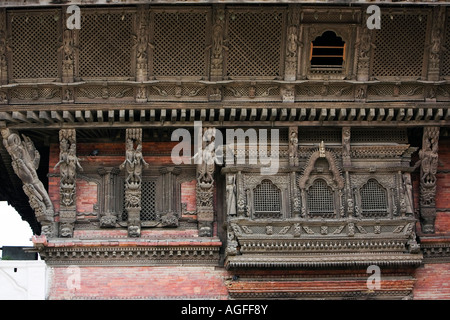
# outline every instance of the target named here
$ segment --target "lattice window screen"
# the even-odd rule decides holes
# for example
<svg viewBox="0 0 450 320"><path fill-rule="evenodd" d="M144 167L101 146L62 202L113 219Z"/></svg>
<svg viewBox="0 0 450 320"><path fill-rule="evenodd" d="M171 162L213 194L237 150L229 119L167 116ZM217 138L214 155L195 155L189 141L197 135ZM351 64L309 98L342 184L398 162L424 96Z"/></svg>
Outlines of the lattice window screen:
<svg viewBox="0 0 450 320"><path fill-rule="evenodd" d="M153 65L153 74L156 76L172 76L199 77L206 76L206 40L207 20L205 12L155 12L153 20L154 24L154 42Z"/></svg>
<svg viewBox="0 0 450 320"><path fill-rule="evenodd" d="M388 211L388 206L387 195L386 191L376 180L370 179L361 189L361 204L362 214L367 216L378 215L386 215Z"/></svg>
<svg viewBox="0 0 450 320"><path fill-rule="evenodd" d="M149 180L151 181L142 181L141 190L141 210L140 217L141 221L153 221L157 220L156 207L156 181ZM124 207L122 214L122 221L127 221L128 215Z"/></svg>
<svg viewBox="0 0 450 320"><path fill-rule="evenodd" d="M49 12L29 13L20 13L12 12L9 16L9 23L11 27L12 68L12 78L17 79L27 79L32 78L53 79L58 77L58 65L59 29L59 15L55 15L54 11Z"/></svg>
<svg viewBox="0 0 450 320"><path fill-rule="evenodd" d="M254 191L254 207L255 217L277 217L281 216L281 193L279 189L271 182L265 179L261 184L256 187Z"/></svg>
<svg viewBox="0 0 450 320"><path fill-rule="evenodd" d="M127 78L132 76L131 63L132 58L131 55L133 44L133 13L121 12L97 13L91 13L87 12L83 13L82 26L79 33L79 76L90 78Z"/></svg>
<svg viewBox="0 0 450 320"><path fill-rule="evenodd" d="M156 220L155 204L156 204L156 181L142 181L142 186L141 215L140 217L142 221L152 221Z"/></svg>
<svg viewBox="0 0 450 320"><path fill-rule="evenodd" d="M413 76L418 77L422 76L422 70L424 59L424 54L427 25L427 15L422 15L407 13L401 14L385 14L381 16L381 29L375 31L375 44L372 67L372 76L379 77Z"/></svg>
<svg viewBox="0 0 450 320"><path fill-rule="evenodd" d="M448 49L443 51L441 67L441 75L444 76L450 76L450 49ZM445 35L444 42L444 47L446 48L450 48L450 10L447 11L446 23L446 27L444 37Z"/></svg>
<svg viewBox="0 0 450 320"><path fill-rule="evenodd" d="M325 181L321 179L317 179L309 189L308 192L308 200L307 198L308 206L308 210L310 214L334 214L334 204L333 193L331 189L330 189Z"/></svg>
<svg viewBox="0 0 450 320"><path fill-rule="evenodd" d="M282 33L283 19L283 13L274 11L250 12L230 12L228 20L228 43L227 74L231 77L237 76L268 77L280 77L282 73L281 66Z"/></svg>

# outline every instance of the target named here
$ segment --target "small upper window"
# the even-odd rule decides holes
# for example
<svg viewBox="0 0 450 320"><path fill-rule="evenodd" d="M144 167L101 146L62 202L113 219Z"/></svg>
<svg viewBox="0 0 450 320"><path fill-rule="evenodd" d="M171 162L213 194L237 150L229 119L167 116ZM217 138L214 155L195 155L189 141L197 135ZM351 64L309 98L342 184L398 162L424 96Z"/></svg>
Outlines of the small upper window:
<svg viewBox="0 0 450 320"><path fill-rule="evenodd" d="M345 61L345 57L346 47L345 42L332 31L325 31L322 35L318 37L311 43L310 60L312 69L331 70L342 69L343 65Z"/></svg>

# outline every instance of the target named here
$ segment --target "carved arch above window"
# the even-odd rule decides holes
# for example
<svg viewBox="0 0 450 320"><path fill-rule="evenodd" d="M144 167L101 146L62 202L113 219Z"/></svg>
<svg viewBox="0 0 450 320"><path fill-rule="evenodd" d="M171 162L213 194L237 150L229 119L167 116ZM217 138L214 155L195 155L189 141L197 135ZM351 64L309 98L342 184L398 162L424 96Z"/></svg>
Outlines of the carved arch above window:
<svg viewBox="0 0 450 320"><path fill-rule="evenodd" d="M342 176L341 171L338 166L337 161L334 155L331 151L327 150L323 147L322 151L320 148L313 152L308 160L304 171L299 180L299 185L300 189L306 189L306 187L312 183L309 181L312 171L314 170L316 162L320 159L326 159L329 165L329 169L332 176L332 180L329 184L333 189L337 189L342 190L344 187L344 180Z"/></svg>

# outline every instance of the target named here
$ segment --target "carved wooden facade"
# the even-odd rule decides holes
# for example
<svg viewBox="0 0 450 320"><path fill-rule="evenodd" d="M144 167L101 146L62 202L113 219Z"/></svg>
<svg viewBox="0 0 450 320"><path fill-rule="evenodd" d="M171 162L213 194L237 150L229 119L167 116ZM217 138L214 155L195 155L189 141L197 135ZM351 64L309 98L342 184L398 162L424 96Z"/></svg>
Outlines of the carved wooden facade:
<svg viewBox="0 0 450 320"><path fill-rule="evenodd" d="M450 125L449 51L443 48L450 46L450 9L445 6L382 6L382 29L366 29L366 3L350 7L292 3L260 6L250 4L148 5L141 1L126 1L123 5L96 6L94 1L81 7L81 29L66 29L66 7L55 5L23 9L20 4L0 8L0 119L4 148L0 150L2 178L12 183L0 190L3 199L9 200L32 226L35 233L48 237L35 245L49 264L122 264L126 255L129 264L169 264L222 265L233 273L245 268L270 270L280 268L364 268L371 264L408 269L424 263L423 249L431 255L433 243L421 248L415 221L421 222L421 234L434 233L436 213L436 188L440 133ZM260 161L253 164L236 162L175 164L169 160L175 143L170 135L180 127L191 133L195 121L201 121L204 128L200 151L215 149L215 137L237 128L273 131L267 152L279 161L278 171L269 175L260 173L268 166ZM316 39L330 34L344 44L341 64L316 65L311 62ZM250 145L222 151L247 158L261 156L261 145ZM80 189L89 183L95 191L88 210L80 209ZM89 242L83 235L105 240L99 245L62 246L73 238ZM164 238L165 244L148 244L162 230L173 230L174 238ZM252 297L251 292L236 291L233 282L229 286L230 297ZM58 194L49 196L44 184L49 181L58 185ZM192 244L170 244L176 236L191 238ZM411 288L392 293L393 297L409 296ZM52 149L58 154L57 170L53 170ZM418 173L420 193L414 191L413 181ZM47 161L37 173L39 154ZM186 192L191 192L196 200L185 203ZM137 248L119 248L132 241L137 242ZM32 210L20 204L26 199ZM109 238L119 238L120 245ZM278 297L270 292L265 297Z"/></svg>

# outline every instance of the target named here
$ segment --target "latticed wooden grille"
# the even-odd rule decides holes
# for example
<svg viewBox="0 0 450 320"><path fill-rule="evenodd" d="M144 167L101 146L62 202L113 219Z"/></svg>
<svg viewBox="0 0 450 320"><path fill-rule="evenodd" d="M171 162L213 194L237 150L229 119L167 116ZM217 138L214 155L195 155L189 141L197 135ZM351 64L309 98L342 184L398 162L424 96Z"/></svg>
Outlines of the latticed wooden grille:
<svg viewBox="0 0 450 320"><path fill-rule="evenodd" d="M308 196L307 200L308 204L308 210L310 214L316 214L321 215L319 214L325 215L334 213L334 204L333 193L325 181L321 179L316 179L308 191Z"/></svg>
<svg viewBox="0 0 450 320"><path fill-rule="evenodd" d="M371 72L373 77L409 77L413 76L418 77L422 76L423 70L423 62L427 24L427 14L420 15L409 13L404 13L400 14L383 14L381 17L381 29L375 31L375 45Z"/></svg>
<svg viewBox="0 0 450 320"><path fill-rule="evenodd" d="M227 71L228 76L233 77L244 77L248 76L257 77L280 77L282 73L281 66L282 31L284 14L279 11L244 12L236 11L229 12L228 27L228 48Z"/></svg>
<svg viewBox="0 0 450 320"><path fill-rule="evenodd" d="M32 78L43 79L53 79L58 77L58 49L60 45L59 38L59 14L51 10L46 12L39 12L21 13L13 12L9 14L9 22L11 26L12 71L12 77L15 79L28 79Z"/></svg>
<svg viewBox="0 0 450 320"><path fill-rule="evenodd" d="M361 204L362 214L367 216L380 215L386 215L388 210L388 206L387 195L386 191L375 179L370 179L361 189L360 196L361 194Z"/></svg>
<svg viewBox="0 0 450 320"><path fill-rule="evenodd" d="M153 40L154 44L153 61L153 74L156 76L172 76L201 77L206 75L206 44L207 38L206 33L208 20L205 12L175 12L155 12L152 20L154 24L154 31Z"/></svg>
<svg viewBox="0 0 450 320"><path fill-rule="evenodd" d="M104 13L90 13L87 10L83 13L82 26L79 33L79 77L84 78L127 78L132 76L131 63L132 59L131 54L133 46L133 13L120 11Z"/></svg>
<svg viewBox="0 0 450 320"><path fill-rule="evenodd" d="M255 217L258 218L271 217L273 218L281 216L281 193L279 189L271 182L267 180L263 180L261 184L256 187L254 191L254 207Z"/></svg>
<svg viewBox="0 0 450 320"><path fill-rule="evenodd" d="M450 50L448 49L443 51L441 67L441 75L444 76L450 76ZM446 27L444 37L444 47L446 48L450 48L450 10L447 10Z"/></svg>
<svg viewBox="0 0 450 320"><path fill-rule="evenodd" d="M153 221L157 218L155 209L156 199L156 181L142 181L142 190L141 209L141 213L140 215L141 221Z"/></svg>

